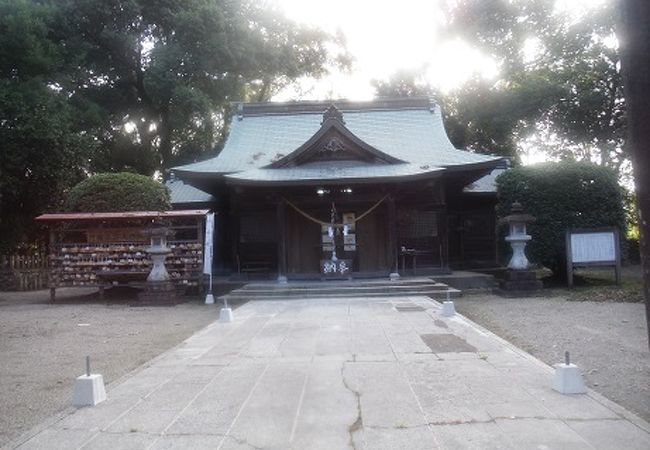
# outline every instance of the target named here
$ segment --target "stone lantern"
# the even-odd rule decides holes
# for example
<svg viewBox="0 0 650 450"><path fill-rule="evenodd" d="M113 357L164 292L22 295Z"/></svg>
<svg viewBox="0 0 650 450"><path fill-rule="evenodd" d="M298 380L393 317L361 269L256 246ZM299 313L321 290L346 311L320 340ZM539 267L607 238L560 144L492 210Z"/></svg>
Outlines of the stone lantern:
<svg viewBox="0 0 650 450"><path fill-rule="evenodd" d="M510 243L513 253L508 265L508 269L517 270L526 270L530 268L530 264L525 254L525 249L527 242L531 240L531 236L527 234L527 224L535 221L534 217L528 214L524 214L522 205L518 202L513 202L511 209L511 214L502 219L502 223L508 224L509 228L509 235L505 237L505 240Z"/></svg>
<svg viewBox="0 0 650 450"><path fill-rule="evenodd" d="M153 266L148 276L144 287L144 291L138 295L138 305L172 305L177 303L176 289L165 266L165 259L171 253L171 249L167 245L167 237L174 235L173 231L168 228L159 222L154 222L150 228L144 231L145 235L149 236L150 240L150 245L146 250L151 258Z"/></svg>
<svg viewBox="0 0 650 450"><path fill-rule="evenodd" d="M161 226L155 226L145 231L145 234L150 236L150 245L146 250L152 260L153 266L147 278L147 282L157 282L170 280L170 276L165 267L165 258L171 253L171 249L167 245L167 237L173 233L168 228Z"/></svg>
<svg viewBox="0 0 650 450"><path fill-rule="evenodd" d="M542 287L542 283L536 279L535 271L531 270L531 266L525 254L525 248L527 244L532 238L527 233L527 224L535 221L535 217L524 213L522 205L518 202L513 202L511 209L511 214L500 220L499 223L508 225L509 229L509 234L504 239L511 244L513 253L507 267L508 271L506 272L505 279L500 281L500 292L514 296L530 294L538 290Z"/></svg>

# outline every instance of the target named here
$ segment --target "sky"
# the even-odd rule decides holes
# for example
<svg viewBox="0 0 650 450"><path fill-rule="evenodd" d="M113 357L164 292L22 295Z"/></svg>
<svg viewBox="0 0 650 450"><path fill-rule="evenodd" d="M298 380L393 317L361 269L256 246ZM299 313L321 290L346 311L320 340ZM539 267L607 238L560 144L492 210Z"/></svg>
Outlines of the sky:
<svg viewBox="0 0 650 450"><path fill-rule="evenodd" d="M423 70L427 81L444 93L459 87L475 73L487 79L497 79L499 74L498 66L493 60L472 48L469 44L445 35L441 31L444 20L441 4L448 0L271 0L276 2L289 18L297 22L313 25L332 33L343 33L347 49L354 59L353 64L348 73L335 72L319 80L308 78L276 95L273 100L282 101L298 99L319 100L333 98L343 98L353 100L368 100L373 98L374 90L371 83L373 79L385 80L399 70ZM603 4L606 0L555 0L556 12L572 15L577 20L589 8ZM529 146L522 149L521 157L525 165L547 160L547 155ZM529 51L536 51L533 44Z"/></svg>
<svg viewBox="0 0 650 450"><path fill-rule="evenodd" d="M374 93L371 83L372 79L387 79L398 70L407 69L424 70L429 83L445 92L458 87L475 73L490 79L498 77L498 68L494 61L474 49L469 45L440 33L444 19L440 5L447 0L271 0L276 2L289 18L295 21L316 26L332 33L339 31L345 36L348 51L355 58L350 73L334 73L320 80L303 79L297 89L291 88L279 93L273 100L344 98L355 100L367 100L372 98ZM606 0L556 0L556 9L579 17L582 11L591 6L601 4Z"/></svg>

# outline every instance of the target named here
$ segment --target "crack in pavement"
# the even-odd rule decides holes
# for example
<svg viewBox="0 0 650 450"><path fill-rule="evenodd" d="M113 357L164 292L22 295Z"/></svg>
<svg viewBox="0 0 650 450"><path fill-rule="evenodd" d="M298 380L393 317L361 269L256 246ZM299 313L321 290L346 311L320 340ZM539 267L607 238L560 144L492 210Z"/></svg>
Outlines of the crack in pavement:
<svg viewBox="0 0 650 450"><path fill-rule="evenodd" d="M265 450L263 449L265 448L256 446L247 441L246 439L237 437L232 434L225 436L225 439L230 439L240 445L244 445L254 450Z"/></svg>
<svg viewBox="0 0 650 450"><path fill-rule="evenodd" d="M346 361L343 361L341 367L341 374L342 382L345 388L349 391L355 396L357 403L357 416L354 422L348 426L349 442L351 448L355 450L358 449L354 441L354 434L364 428L363 421L361 406L361 396L360 392L354 389L349 385L347 381L344 373L345 369ZM352 356L356 359L356 354Z"/></svg>
<svg viewBox="0 0 650 450"><path fill-rule="evenodd" d="M364 428L380 430L414 429L431 426L449 426L464 425L481 424L496 423L497 420L507 420L511 421L532 419L537 420L559 420L563 422L580 422L601 421L605 420L612 421L619 421L624 419L618 418L588 418L562 419L553 417L537 416L498 416L485 420L476 420L478 419L463 420L433 421L416 425L399 425L391 426L369 425L365 425Z"/></svg>

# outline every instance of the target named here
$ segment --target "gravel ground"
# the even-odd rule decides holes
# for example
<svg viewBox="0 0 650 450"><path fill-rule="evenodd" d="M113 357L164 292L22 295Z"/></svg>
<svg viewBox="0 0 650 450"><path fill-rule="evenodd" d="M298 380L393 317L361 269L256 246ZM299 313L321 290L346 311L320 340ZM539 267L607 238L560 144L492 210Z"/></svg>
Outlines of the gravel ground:
<svg viewBox="0 0 650 450"><path fill-rule="evenodd" d="M195 332L216 319L218 312L215 307L211 312L198 300L173 307L128 307L123 298L100 303L89 289L59 289L57 293L57 304L48 304L49 291L18 293L0 292L0 407L0 447L49 417L71 405L73 380L85 370L84 355L91 355L92 370L102 374L107 385L166 350L178 344Z"/></svg>
<svg viewBox="0 0 650 450"><path fill-rule="evenodd" d="M588 386L603 395L650 421L650 356L645 315L645 305L641 303L585 302L567 301L565 297L508 299L490 295L472 295L455 300L456 309L464 315L547 363L552 364L564 361L564 350L570 351L572 361L583 370Z"/></svg>
<svg viewBox="0 0 650 450"><path fill-rule="evenodd" d="M80 289L62 289L57 292L58 304L48 304L48 291L25 293L0 293L0 408L0 447L57 412L70 405L73 380L84 371L83 355L91 354L93 371L102 373L107 384L112 382L182 341L217 317L216 308L211 312L198 300L173 307L130 307L118 301L98 302L92 291ZM489 295L474 295L456 299L456 308L463 314L546 362L551 364L562 361L564 350L570 350L573 360L583 369L590 387L650 421L650 353L648 349L644 305L638 303L585 302L567 301L565 297L510 299Z"/></svg>

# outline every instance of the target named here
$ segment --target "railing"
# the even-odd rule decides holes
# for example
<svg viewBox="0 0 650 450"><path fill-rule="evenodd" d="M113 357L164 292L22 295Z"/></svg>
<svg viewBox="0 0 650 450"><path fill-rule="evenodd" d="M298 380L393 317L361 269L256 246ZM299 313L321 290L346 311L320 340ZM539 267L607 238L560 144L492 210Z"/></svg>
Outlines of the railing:
<svg viewBox="0 0 650 450"><path fill-rule="evenodd" d="M39 253L32 255L0 255L0 290L16 290L23 291L44 289L48 287L49 269L48 258L46 254Z"/></svg>

